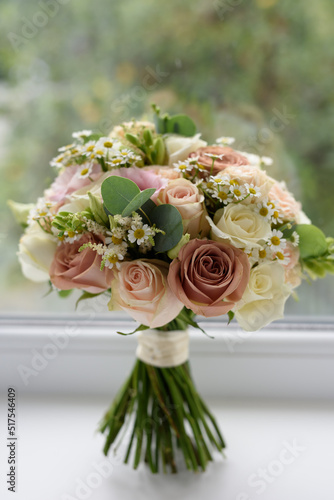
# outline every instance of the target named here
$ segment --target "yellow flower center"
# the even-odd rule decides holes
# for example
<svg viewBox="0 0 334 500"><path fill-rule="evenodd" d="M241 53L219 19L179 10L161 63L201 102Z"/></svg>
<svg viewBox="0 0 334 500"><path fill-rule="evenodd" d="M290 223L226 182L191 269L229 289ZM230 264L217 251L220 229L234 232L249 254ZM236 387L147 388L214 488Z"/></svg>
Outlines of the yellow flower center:
<svg viewBox="0 0 334 500"><path fill-rule="evenodd" d="M63 234L62 236L58 236L58 238L61 242L62 241L66 238L65 237Z"/></svg>
<svg viewBox="0 0 334 500"><path fill-rule="evenodd" d="M179 170L186 170L187 169L187 165L183 164L179 166Z"/></svg>
<svg viewBox="0 0 334 500"><path fill-rule="evenodd" d="M117 237L113 235L112 238L112 242L116 245L118 245L122 243L123 239L121 238L117 238Z"/></svg>
<svg viewBox="0 0 334 500"><path fill-rule="evenodd" d="M105 153L101 150L97 150L95 153L98 155L102 155Z"/></svg>
<svg viewBox="0 0 334 500"><path fill-rule="evenodd" d="M235 189L234 191L234 195L239 197L240 195L241 197L241 191L239 189Z"/></svg>
<svg viewBox="0 0 334 500"><path fill-rule="evenodd" d="M213 182L208 182L207 184L207 188L211 189L213 186Z"/></svg>
<svg viewBox="0 0 334 500"><path fill-rule="evenodd" d="M206 170L206 167L203 165L199 163L197 163L197 168L200 170L204 170L202 171Z"/></svg>
<svg viewBox="0 0 334 500"><path fill-rule="evenodd" d="M95 145L91 145L87 147L86 150L88 152L92 152L94 149Z"/></svg>
<svg viewBox="0 0 334 500"><path fill-rule="evenodd" d="M139 228L134 231L134 236L136 239L140 239L144 237L145 235L145 233L143 229L141 228Z"/></svg>
<svg viewBox="0 0 334 500"><path fill-rule="evenodd" d="M41 211L43 212L39 212L39 216L41 217L45 217L47 214L47 212L45 211Z"/></svg>
<svg viewBox="0 0 334 500"><path fill-rule="evenodd" d="M253 188L249 188L249 193L255 195L256 194L256 190Z"/></svg>
<svg viewBox="0 0 334 500"><path fill-rule="evenodd" d="M284 260L284 258L285 258L283 253L281 252L277 252L276 255L279 260Z"/></svg>
<svg viewBox="0 0 334 500"><path fill-rule="evenodd" d="M220 191L219 193L218 191L218 196L220 200L226 200L228 195L224 191Z"/></svg>
<svg viewBox="0 0 334 500"><path fill-rule="evenodd" d="M87 174L89 170L88 168L84 168L81 172L82 177L83 176Z"/></svg>
<svg viewBox="0 0 334 500"><path fill-rule="evenodd" d="M267 216L269 212L267 208L266 207L262 207L259 212L261 216L267 217L265 216Z"/></svg>
<svg viewBox="0 0 334 500"><path fill-rule="evenodd" d="M259 251L259 256L262 260L263 259L266 257L267 253L265 249L263 249Z"/></svg>
<svg viewBox="0 0 334 500"><path fill-rule="evenodd" d="M78 149L72 149L71 152L73 155L77 153L78 153Z"/></svg>
<svg viewBox="0 0 334 500"><path fill-rule="evenodd" d="M230 185L238 185L239 187L239 182L235 179L231 179L230 181Z"/></svg>
<svg viewBox="0 0 334 500"><path fill-rule="evenodd" d="M280 238L277 236L273 236L271 239L271 243L275 246L279 246L280 244Z"/></svg>
<svg viewBox="0 0 334 500"><path fill-rule="evenodd" d="M112 161L113 164L117 164L121 163L122 160L118 158L114 159Z"/></svg>
<svg viewBox="0 0 334 500"><path fill-rule="evenodd" d="M111 141L105 141L103 145L104 145L105 148L112 148L113 144Z"/></svg>
<svg viewBox="0 0 334 500"><path fill-rule="evenodd" d="M274 218L278 219L279 218L279 214L278 211L274 211L273 216Z"/></svg>
<svg viewBox="0 0 334 500"><path fill-rule="evenodd" d="M56 162L60 162L58 163L62 162L63 158L64 160L64 156L60 156L62 157L58 157L56 161Z"/></svg>
<svg viewBox="0 0 334 500"><path fill-rule="evenodd" d="M73 238L75 236L75 232L73 231L68 231L68 237Z"/></svg>
<svg viewBox="0 0 334 500"><path fill-rule="evenodd" d="M275 208L275 204L273 202L269 202L266 204L274 209Z"/></svg>
<svg viewBox="0 0 334 500"><path fill-rule="evenodd" d="M117 263L119 259L117 255L115 254L112 255L108 257L108 261L113 264L116 264Z"/></svg>

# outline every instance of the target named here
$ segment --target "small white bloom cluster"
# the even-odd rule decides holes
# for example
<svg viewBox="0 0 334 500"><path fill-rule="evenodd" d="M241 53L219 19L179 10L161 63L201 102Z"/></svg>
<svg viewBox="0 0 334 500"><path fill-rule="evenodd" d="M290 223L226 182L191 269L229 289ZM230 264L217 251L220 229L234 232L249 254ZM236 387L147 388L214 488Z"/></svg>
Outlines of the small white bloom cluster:
<svg viewBox="0 0 334 500"><path fill-rule="evenodd" d="M69 166L74 164L78 164L82 166L77 175L82 178L90 177L94 162L103 162L105 169L119 168L121 166L136 165L136 162L141 160L141 157L129 149L123 147L120 141L112 139L109 137L101 137L96 140L85 140L93 134L90 130L82 130L84 131L72 133L74 139L78 141L63 147L59 148L60 154L54 158L50 163L51 166L59 168Z"/></svg>
<svg viewBox="0 0 334 500"><path fill-rule="evenodd" d="M240 202L244 201L249 198L250 200L259 198L261 194L260 188L251 183L242 183L226 174L221 173L215 176L210 176L208 181L200 183L201 188L213 199L216 199L224 205L227 205L231 203Z"/></svg>
<svg viewBox="0 0 334 500"><path fill-rule="evenodd" d="M36 205L31 209L27 219L28 226L29 225L36 221L44 220L47 218L51 218L53 214L52 214L51 210L52 208L55 204L49 201L46 201L44 197L40 197L37 201Z"/></svg>

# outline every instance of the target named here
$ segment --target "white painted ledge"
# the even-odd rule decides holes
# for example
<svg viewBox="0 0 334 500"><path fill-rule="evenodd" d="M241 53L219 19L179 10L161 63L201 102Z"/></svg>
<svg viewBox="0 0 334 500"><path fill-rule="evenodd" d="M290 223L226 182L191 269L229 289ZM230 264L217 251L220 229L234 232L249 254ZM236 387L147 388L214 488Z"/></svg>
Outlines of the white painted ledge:
<svg viewBox="0 0 334 500"><path fill-rule="evenodd" d="M193 375L200 391L206 396L222 398L303 398L334 399L334 318L324 318L320 323L310 322L303 324L298 320L287 323L279 322L260 332L249 334L242 331L235 323L228 326L221 322L213 321L201 322L202 326L215 340L208 338L199 331L191 330L190 357ZM38 316L0 316L0 392L6 391L8 386L14 386L22 392L65 394L114 394L133 365L136 345L136 335L125 337L116 334L117 329L126 332L134 330L135 324L119 315L104 315L93 317L83 314L76 316Z"/></svg>

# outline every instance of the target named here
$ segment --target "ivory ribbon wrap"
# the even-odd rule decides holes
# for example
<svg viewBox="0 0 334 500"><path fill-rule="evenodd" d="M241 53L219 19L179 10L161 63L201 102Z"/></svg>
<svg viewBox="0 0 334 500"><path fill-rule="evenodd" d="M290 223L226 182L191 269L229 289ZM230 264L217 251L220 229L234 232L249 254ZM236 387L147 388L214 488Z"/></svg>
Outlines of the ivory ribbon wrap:
<svg viewBox="0 0 334 500"><path fill-rule="evenodd" d="M187 361L189 356L189 335L188 331L168 331L166 332L148 329L142 332L138 335L138 344L136 352L137 358L146 363L160 368L167 367L172 367L180 365Z"/></svg>

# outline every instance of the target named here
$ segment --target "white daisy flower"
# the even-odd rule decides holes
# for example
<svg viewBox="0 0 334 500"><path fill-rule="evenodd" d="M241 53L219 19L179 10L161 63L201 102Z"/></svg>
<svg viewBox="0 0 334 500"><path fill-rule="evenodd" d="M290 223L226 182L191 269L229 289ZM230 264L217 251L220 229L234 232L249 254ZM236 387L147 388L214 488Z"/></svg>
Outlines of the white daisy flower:
<svg viewBox="0 0 334 500"><path fill-rule="evenodd" d="M216 139L216 143L221 145L224 146L229 146L235 142L235 138L231 137L225 137L223 136Z"/></svg>
<svg viewBox="0 0 334 500"><path fill-rule="evenodd" d="M216 190L212 192L212 197L219 200L225 205L227 205L233 201L233 195L230 191L230 187L228 186L220 186L218 191L216 191Z"/></svg>
<svg viewBox="0 0 334 500"><path fill-rule="evenodd" d="M262 216L269 221L271 221L271 219L273 212L274 211L272 207L268 206L268 205L265 200L263 203L258 203L255 208L257 212L258 213Z"/></svg>
<svg viewBox="0 0 334 500"><path fill-rule="evenodd" d="M133 224L128 232L128 238L131 243L135 243L135 242L139 245L150 239L148 238L152 235L152 229L146 224L145 224L141 227L139 227Z"/></svg>
<svg viewBox="0 0 334 500"><path fill-rule="evenodd" d="M219 185L223 184L230 185L231 179L229 175L225 174L218 174L218 175L210 177L209 182L211 181L212 182L215 184Z"/></svg>
<svg viewBox="0 0 334 500"><path fill-rule="evenodd" d="M82 147L82 154L85 156L92 157L93 154L95 158L95 154L94 151L96 147L96 142L94 141L89 141L83 146Z"/></svg>
<svg viewBox="0 0 334 500"><path fill-rule="evenodd" d="M267 242L272 251L276 254L283 251L286 245L286 240L287 239L283 238L283 233L279 230L273 229L272 232L271 236L268 238Z"/></svg>
<svg viewBox="0 0 334 500"><path fill-rule="evenodd" d="M178 161L178 162L173 164L175 170L176 170L182 173L188 171L192 171L194 167L194 165L190 164L191 163L187 160L183 160L185 161Z"/></svg>
<svg viewBox="0 0 334 500"><path fill-rule="evenodd" d="M234 198L234 199L239 200L240 200L244 199L247 193L245 187L243 186L237 185L234 185L230 186L230 191Z"/></svg>
<svg viewBox="0 0 334 500"><path fill-rule="evenodd" d="M67 161L69 158L68 152L64 152L66 153L62 153L53 158L50 162L50 166L52 167L61 168L66 165Z"/></svg>
<svg viewBox="0 0 334 500"><path fill-rule="evenodd" d="M222 160L224 156L224 154L218 155L217 155L210 153L204 153L204 155L214 160L218 160L216 159Z"/></svg>
<svg viewBox="0 0 334 500"><path fill-rule="evenodd" d="M117 250L116 246L115 248L108 250L105 254L103 258L104 266L110 269L111 269L115 266L119 271L120 267L120 261L124 260L124 256L121 252L117 251Z"/></svg>
<svg viewBox="0 0 334 500"><path fill-rule="evenodd" d="M295 231L294 231L291 236L291 242L294 247L298 247L300 238L299 234Z"/></svg>
<svg viewBox="0 0 334 500"><path fill-rule="evenodd" d="M280 251L276 252L275 256L278 262L285 266L289 264L290 260L290 256L289 258L283 251Z"/></svg>
<svg viewBox="0 0 334 500"><path fill-rule="evenodd" d="M277 225L278 224L282 224L283 222L282 216L277 209L276 207L275 209L273 209L272 219L271 219L273 223Z"/></svg>
<svg viewBox="0 0 334 500"><path fill-rule="evenodd" d="M254 185L255 184L250 184L246 183L244 186L248 194L253 198L257 198L261 197L261 191L259 187Z"/></svg>
<svg viewBox="0 0 334 500"><path fill-rule="evenodd" d="M83 130L81 131L80 131L72 133L72 137L79 140L83 140L84 137L88 137L93 134L91 130Z"/></svg>
<svg viewBox="0 0 334 500"><path fill-rule="evenodd" d="M80 234L75 231L73 231L69 230L64 232L64 241L68 243L73 243L79 239L81 239L80 238L82 234L81 232Z"/></svg>
<svg viewBox="0 0 334 500"><path fill-rule="evenodd" d="M91 175L92 171L92 164L89 164L85 163L81 165L76 174L76 176L79 178L87 178Z"/></svg>

